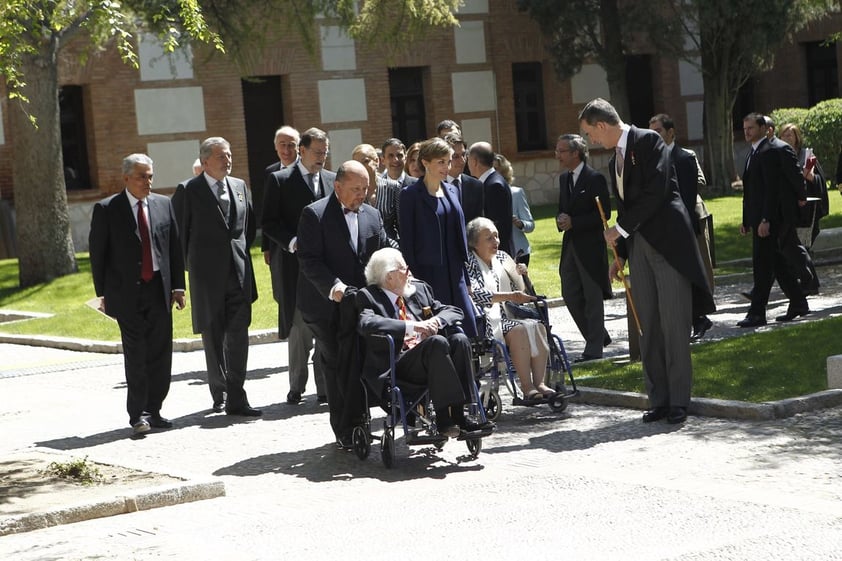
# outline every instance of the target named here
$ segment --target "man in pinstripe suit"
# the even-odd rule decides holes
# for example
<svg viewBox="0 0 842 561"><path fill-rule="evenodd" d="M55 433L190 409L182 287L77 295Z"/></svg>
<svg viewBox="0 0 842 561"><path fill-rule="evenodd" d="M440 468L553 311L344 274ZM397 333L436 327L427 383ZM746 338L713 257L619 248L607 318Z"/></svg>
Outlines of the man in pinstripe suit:
<svg viewBox="0 0 842 561"><path fill-rule="evenodd" d="M634 281L633 294L641 324L641 350L646 386L651 408L643 416L643 422L651 422L666 418L670 424L685 422L691 395L692 371L690 343L693 303L697 302L699 314L712 312L715 308L688 213L681 199L670 155L661 137L654 131L629 126L622 122L613 106L600 97L588 103L579 114L580 127L590 140L616 152L609 165L613 193L617 199L617 224L604 232L605 240L617 248L621 268L628 257ZM618 267L616 262L610 266L610 275L617 279Z"/></svg>

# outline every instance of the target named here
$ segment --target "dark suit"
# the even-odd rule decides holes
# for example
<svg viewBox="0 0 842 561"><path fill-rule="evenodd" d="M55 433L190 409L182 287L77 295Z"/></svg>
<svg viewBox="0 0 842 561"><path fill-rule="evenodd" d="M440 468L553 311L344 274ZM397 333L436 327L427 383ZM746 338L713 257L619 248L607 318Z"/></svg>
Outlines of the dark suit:
<svg viewBox="0 0 842 561"><path fill-rule="evenodd" d="M790 306L807 308L806 297L798 281L800 277L806 284L813 279L809 270L806 251L797 238L796 226L799 212L798 201L806 198L806 191L802 174L794 150L787 144L774 137L770 139L763 139L749 158L743 177L743 227L752 229L753 247L752 259L754 282L751 305L748 314L765 318L770 291L775 279L790 302ZM764 238L757 234L758 227L764 219L770 226L770 235Z"/></svg>
<svg viewBox="0 0 842 561"><path fill-rule="evenodd" d="M630 126L624 157L621 197L614 156L609 163L613 189L617 200L617 223L630 237L618 239L618 250L622 256L629 256L633 295L642 328L641 353L645 374L646 387L651 407L687 407L690 400L692 380L692 368L689 343L693 302L701 314L712 312L715 308L688 213L681 199L669 152L660 136L655 132Z"/></svg>
<svg viewBox="0 0 842 561"><path fill-rule="evenodd" d="M512 199L510 187L501 174L495 170L484 180L484 216L492 220L497 228L500 242L499 248L514 257L514 252L512 242Z"/></svg>
<svg viewBox="0 0 842 561"><path fill-rule="evenodd" d="M289 339L289 367L290 391L303 393L308 377L307 365L312 347L313 335L306 326L296 308L296 301L299 267L297 255L289 250L290 243L296 237L302 209L319 198L311 189L302 173L299 165L293 165L283 170L274 172L267 177L264 192L262 226L264 238L269 239L276 248L272 256L272 261L277 267L278 336L282 339ZM331 195L335 173L326 170L319 170L320 195ZM314 360L314 375L318 395L324 395L323 384L323 374L318 360Z"/></svg>
<svg viewBox="0 0 842 561"><path fill-rule="evenodd" d="M466 224L477 217L484 216L484 211L485 189L483 183L471 176L463 173L458 178L458 186L456 181L452 182L457 188L464 216L464 220Z"/></svg>
<svg viewBox="0 0 842 561"><path fill-rule="evenodd" d="M138 422L143 411L157 416L170 387L172 352L172 326L171 307L173 290L183 290L185 286L184 265L175 216L172 205L167 197L153 193L147 196L148 210L146 215L151 231L151 248L160 269L149 283L141 281L141 241L135 213L125 190L99 202L94 206L89 241L92 276L97 296L104 297L105 312L116 319L121 331L127 388L127 409L131 424Z"/></svg>
<svg viewBox="0 0 842 561"><path fill-rule="evenodd" d="M406 321L399 320L392 296L376 285L371 285L357 293L357 306L360 311L358 328L360 333L366 336L376 333L389 333L395 342L396 378L417 386L428 388L438 416L449 417L448 406L463 406L470 391L467 385L471 383L471 343L463 333L455 333L449 336L439 334L425 339L409 350L401 350L406 331ZM409 319L423 319L423 307L429 307L433 317L439 318L444 327L455 325L463 316L458 307L444 305L435 299L431 287L422 281L412 280L417 292L405 299ZM385 382L378 377L389 369L389 348L384 339L368 338L366 345L366 355L363 364L363 375L372 389L382 396Z"/></svg>
<svg viewBox="0 0 842 561"><path fill-rule="evenodd" d="M378 249L389 246L380 214L374 207L364 204L360 207L357 217L359 231L355 251L350 239L350 233L339 199L333 194L303 208L298 227L298 257L300 270L297 288L297 303L303 319L312 330L319 346L327 393L332 428L337 437L347 438L350 427L347 420L349 413L343 418L346 401L349 401L349 411L359 407L359 396L348 394L348 388L359 388L358 379L349 384L349 379L340 376L340 307L330 297L331 290L339 282L358 289L366 286L364 269L372 254Z"/></svg>
<svg viewBox="0 0 842 561"><path fill-rule="evenodd" d="M444 303L459 307L465 316L463 328L469 337L476 337L476 323L473 303L468 292L469 281L465 264L468 258L465 223L456 188L448 183L442 183L444 198L430 196L422 179L402 190L400 200L400 243L401 251L414 276L430 284L437 298Z"/></svg>
<svg viewBox="0 0 842 561"><path fill-rule="evenodd" d="M230 199L229 214L225 216L215 195L204 174L200 175L178 186L172 200L178 222L189 278L193 327L194 333L201 333L207 366L209 388L215 404L227 399L227 410L238 410L249 406L244 387L248 354L248 330L251 320L251 304L258 298L249 249L254 240L256 227L250 194L243 180L228 176L226 180Z"/></svg>
<svg viewBox="0 0 842 561"><path fill-rule="evenodd" d="M584 354L592 358L601 357L607 334L604 325L604 309L603 300L612 297L606 257L606 244L603 234L603 223L594 199L598 196L607 217L610 218L611 206L606 179L598 172L585 163L571 190L570 182L574 172L568 171L560 175L559 185L558 214L564 213L571 217L571 227L563 234L559 271L562 283L562 295L567 307L586 343Z"/></svg>

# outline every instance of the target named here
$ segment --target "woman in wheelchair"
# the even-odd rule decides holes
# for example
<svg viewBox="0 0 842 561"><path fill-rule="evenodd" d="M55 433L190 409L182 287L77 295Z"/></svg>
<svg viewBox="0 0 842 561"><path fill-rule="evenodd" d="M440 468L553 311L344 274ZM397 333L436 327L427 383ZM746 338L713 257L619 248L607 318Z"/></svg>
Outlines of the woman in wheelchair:
<svg viewBox="0 0 842 561"><path fill-rule="evenodd" d="M469 385L473 384L471 344L467 336L457 330L446 329L461 321L464 313L458 307L445 305L434 298L431 287L423 281L413 279L401 252L391 248L383 248L373 254L365 270L367 287L357 293L357 305L360 312L358 331L365 336L381 333L389 333L395 342L396 362L396 379L409 385L428 388L435 408L438 434L452 438L478 431L490 432L495 425L490 422L480 424L469 421L464 414L464 406L472 394ZM381 338L367 337L362 374L370 388L382 395L385 382L381 375L389 369L389 345Z"/></svg>
<svg viewBox="0 0 842 561"><path fill-rule="evenodd" d="M544 383L549 353L546 331L541 321L527 319L516 319L507 314L505 304L509 302L520 304L535 301L535 297L525 293L522 275L526 273L525 265L516 263L509 255L499 249L499 239L497 229L492 221L482 216L471 221L467 226L467 240L470 251L467 265L471 286L472 297L477 306L485 310L486 320L486 337L504 341L519 379L525 402L533 402L552 397L556 392Z"/></svg>

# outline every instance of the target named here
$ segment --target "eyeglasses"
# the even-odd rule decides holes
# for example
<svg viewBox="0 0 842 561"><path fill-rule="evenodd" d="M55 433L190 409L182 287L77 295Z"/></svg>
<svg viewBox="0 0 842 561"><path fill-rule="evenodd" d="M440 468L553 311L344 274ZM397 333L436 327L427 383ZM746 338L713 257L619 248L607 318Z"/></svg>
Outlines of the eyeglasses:
<svg viewBox="0 0 842 561"><path fill-rule="evenodd" d="M556 155L567 152L568 153L576 151L575 149L569 148L567 149L565 149L561 150L557 149L554 151Z"/></svg>
<svg viewBox="0 0 842 561"><path fill-rule="evenodd" d="M409 270L409 269L408 265L404 264L400 265L395 269L392 271L396 271L406 274Z"/></svg>
<svg viewBox="0 0 842 561"><path fill-rule="evenodd" d="M320 158L327 156L329 154L329 150L322 151L320 150L313 150L306 149L306 150L310 151L316 156Z"/></svg>
<svg viewBox="0 0 842 561"><path fill-rule="evenodd" d="M283 148L295 149L299 146L296 143L292 142L278 142L276 147Z"/></svg>

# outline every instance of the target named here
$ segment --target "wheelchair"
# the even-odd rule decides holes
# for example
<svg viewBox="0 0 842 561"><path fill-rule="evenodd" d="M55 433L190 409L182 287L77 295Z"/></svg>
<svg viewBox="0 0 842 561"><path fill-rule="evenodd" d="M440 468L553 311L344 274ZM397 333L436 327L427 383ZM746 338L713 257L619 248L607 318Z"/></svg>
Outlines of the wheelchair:
<svg viewBox="0 0 842 561"><path fill-rule="evenodd" d="M473 342L474 367L477 381L481 383L480 401L486 417L492 421L498 420L502 412L502 402L499 391L502 382L512 396L512 406L533 406L547 404L552 411L560 413L566 410L569 400L579 394L568 357L561 339L558 335L552 333L547 302L545 297L537 295L537 299L528 310L545 326L549 353L545 383L557 392L549 397L526 401L519 384L519 380L504 342L494 339L479 338ZM478 318L480 333L485 333L484 315Z"/></svg>
<svg viewBox="0 0 842 561"><path fill-rule="evenodd" d="M395 358L395 342L389 334L374 334L369 337L383 338L388 344L390 353L389 369L380 375L380 382L386 382L383 395L379 396L366 380L361 377L360 381L363 386L365 401L364 413L360 423L355 426L352 433L352 443L354 452L361 461L369 457L372 441L380 440L380 455L385 468L392 468L396 460L396 439L395 432L398 427L403 431L406 446L431 446L440 451L449 438L438 433L434 409L427 388L396 379ZM480 405L478 389L475 384L468 384L471 388L466 414L468 418L472 416L481 423L486 423L485 409ZM370 408L370 400L373 396L376 400L375 405L379 405L386 413L382 435L372 434ZM475 459L479 456L482 448L482 436L487 433L464 433L456 439L465 441L470 456Z"/></svg>

